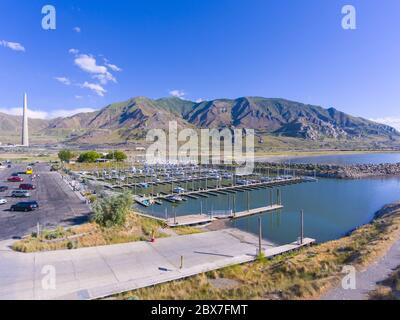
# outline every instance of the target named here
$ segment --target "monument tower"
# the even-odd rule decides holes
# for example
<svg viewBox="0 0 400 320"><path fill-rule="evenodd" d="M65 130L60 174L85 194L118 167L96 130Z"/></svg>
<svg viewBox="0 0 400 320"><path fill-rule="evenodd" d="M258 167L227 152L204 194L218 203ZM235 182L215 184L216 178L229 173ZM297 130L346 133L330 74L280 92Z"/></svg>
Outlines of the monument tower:
<svg viewBox="0 0 400 320"><path fill-rule="evenodd" d="M22 131L22 145L26 147L29 147L29 142L28 123L28 118L27 99L27 95L25 92L24 96L23 107L23 112Z"/></svg>

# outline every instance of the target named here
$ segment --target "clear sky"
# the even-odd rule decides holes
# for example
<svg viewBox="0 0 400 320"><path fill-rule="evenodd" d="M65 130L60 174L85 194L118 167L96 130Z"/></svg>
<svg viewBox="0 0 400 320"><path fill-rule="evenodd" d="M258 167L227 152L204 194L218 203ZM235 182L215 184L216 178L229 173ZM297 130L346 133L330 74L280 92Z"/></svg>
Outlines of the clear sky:
<svg viewBox="0 0 400 320"><path fill-rule="evenodd" d="M339 109L352 114L369 118L400 119L400 0L394 0L185 0L112 0L71 0L67 1L51 0L1 0L0 5L0 110L11 112L22 103L22 92L28 91L30 108L35 110L39 116L54 116L91 108L101 108L109 103L128 99L134 96L163 97L173 94L192 100L222 98L234 98L249 95L285 98ZM351 4L357 9L357 30L343 30L341 8L346 4ZM42 6L52 4L56 9L56 30L42 30Z"/></svg>

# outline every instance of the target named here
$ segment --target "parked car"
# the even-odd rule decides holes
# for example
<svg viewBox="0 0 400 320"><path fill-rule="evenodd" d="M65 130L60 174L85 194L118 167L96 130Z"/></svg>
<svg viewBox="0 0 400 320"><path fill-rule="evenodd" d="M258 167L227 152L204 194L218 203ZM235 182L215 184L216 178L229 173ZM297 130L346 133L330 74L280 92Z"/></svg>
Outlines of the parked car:
<svg viewBox="0 0 400 320"><path fill-rule="evenodd" d="M0 199L0 205L3 205L7 203L7 200L5 199Z"/></svg>
<svg viewBox="0 0 400 320"><path fill-rule="evenodd" d="M28 190L14 190L13 192L12 190L11 197L18 197L23 198L30 197L30 194Z"/></svg>
<svg viewBox="0 0 400 320"><path fill-rule="evenodd" d="M37 201L33 200L31 201L25 201L25 203L29 203L32 204L33 208L38 209L39 207L39 205Z"/></svg>
<svg viewBox="0 0 400 320"><path fill-rule="evenodd" d="M36 188L37 187L32 184L28 184L26 183L24 184L20 184L19 189L22 190L35 190Z"/></svg>
<svg viewBox="0 0 400 320"><path fill-rule="evenodd" d="M9 189L8 186L0 186L0 192L4 192L8 190Z"/></svg>
<svg viewBox="0 0 400 320"><path fill-rule="evenodd" d="M25 212L32 211L36 209L33 203L31 202L20 202L15 204L10 207L10 211L21 211Z"/></svg>
<svg viewBox="0 0 400 320"><path fill-rule="evenodd" d="M9 182L22 182L25 180L21 177L17 176L12 176L7 179Z"/></svg>

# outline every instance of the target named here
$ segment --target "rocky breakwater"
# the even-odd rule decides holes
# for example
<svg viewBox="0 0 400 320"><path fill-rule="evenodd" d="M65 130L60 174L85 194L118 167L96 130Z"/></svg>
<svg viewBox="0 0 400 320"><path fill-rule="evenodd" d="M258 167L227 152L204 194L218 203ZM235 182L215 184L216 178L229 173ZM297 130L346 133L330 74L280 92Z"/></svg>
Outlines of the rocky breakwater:
<svg viewBox="0 0 400 320"><path fill-rule="evenodd" d="M261 170L269 168L278 172L284 173L283 169L290 174L295 170L297 175L307 175L309 176L314 174L319 177L335 178L340 179L359 179L369 177L394 176L400 175L400 163L390 164L365 164L343 165L315 164L291 164L290 168L281 163L263 163L259 165Z"/></svg>

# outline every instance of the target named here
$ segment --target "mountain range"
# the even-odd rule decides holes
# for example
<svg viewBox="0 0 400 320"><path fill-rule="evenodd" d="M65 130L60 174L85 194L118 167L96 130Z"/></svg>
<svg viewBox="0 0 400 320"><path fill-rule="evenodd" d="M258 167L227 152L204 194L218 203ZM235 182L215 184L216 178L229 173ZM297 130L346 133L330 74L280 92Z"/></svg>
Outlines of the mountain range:
<svg viewBox="0 0 400 320"><path fill-rule="evenodd" d="M31 119L29 124L31 139L37 142L52 141L59 141L67 143L87 143L91 144L128 142L144 139L147 130L155 128L167 129L170 121L177 121L180 128L188 127L196 129L205 128L254 128L259 136L269 136L295 138L307 141L317 141L323 139L350 140L368 138L375 138L392 140L399 138L400 134L392 127L349 115L333 108L325 108L282 99L276 99L257 97L244 97L236 99L219 99L197 103L176 98L151 99L144 97L136 97L123 102L111 104L98 111L87 113L81 113L70 117L47 120ZM7 142L18 142L21 125L21 117L8 115L0 113L0 141Z"/></svg>

